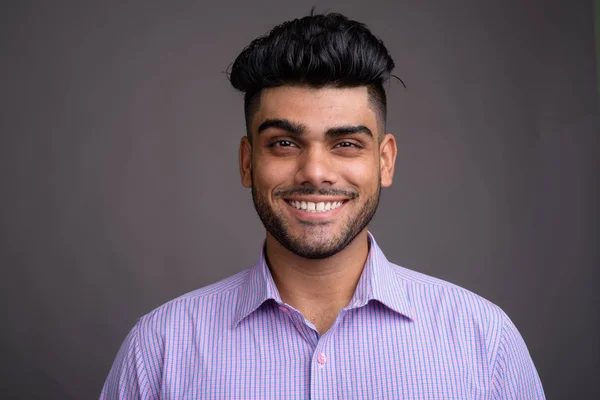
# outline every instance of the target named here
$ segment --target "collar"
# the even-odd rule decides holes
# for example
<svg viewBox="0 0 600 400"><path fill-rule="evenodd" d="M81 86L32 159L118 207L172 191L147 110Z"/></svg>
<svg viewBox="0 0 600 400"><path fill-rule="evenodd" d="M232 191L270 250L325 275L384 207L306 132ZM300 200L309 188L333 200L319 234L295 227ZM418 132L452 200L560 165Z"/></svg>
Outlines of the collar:
<svg viewBox="0 0 600 400"><path fill-rule="evenodd" d="M414 319L414 310L411 306L403 280L378 246L372 234L369 231L368 236L370 244L369 254L366 261L354 295L346 309L360 308L372 300L378 301L390 309L412 320ZM258 261L249 271L240 288L234 316L234 326L260 307L265 301L272 300L282 305L281 298L266 262L263 245Z"/></svg>

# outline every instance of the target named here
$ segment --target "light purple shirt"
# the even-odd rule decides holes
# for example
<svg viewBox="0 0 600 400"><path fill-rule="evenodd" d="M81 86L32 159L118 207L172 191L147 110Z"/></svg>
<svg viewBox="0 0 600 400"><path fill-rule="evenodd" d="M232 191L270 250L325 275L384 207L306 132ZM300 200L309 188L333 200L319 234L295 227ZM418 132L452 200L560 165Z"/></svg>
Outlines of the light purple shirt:
<svg viewBox="0 0 600 400"><path fill-rule="evenodd" d="M369 255L354 295L348 306L342 310L328 332L320 336L312 323L306 320L301 313L282 301L262 253L255 266L217 283L192 292L167 303L139 319L123 343L100 395L101 399L498 399L545 399L541 383L525 344L513 323L499 307L461 287L389 263L369 233L371 244Z"/></svg>

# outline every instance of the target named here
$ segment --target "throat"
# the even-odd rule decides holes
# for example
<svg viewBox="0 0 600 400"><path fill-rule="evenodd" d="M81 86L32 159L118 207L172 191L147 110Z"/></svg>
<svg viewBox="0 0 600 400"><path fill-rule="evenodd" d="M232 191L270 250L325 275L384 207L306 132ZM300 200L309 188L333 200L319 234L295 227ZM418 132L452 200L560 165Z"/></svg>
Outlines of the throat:
<svg viewBox="0 0 600 400"><path fill-rule="evenodd" d="M366 229L341 251L325 259L309 259L301 257L287 250L273 237L268 233L265 253L267 263L276 286L283 301L301 312L306 319L314 324L321 335L331 327L340 311L350 303L362 274L368 254L369 248L367 233Z"/></svg>

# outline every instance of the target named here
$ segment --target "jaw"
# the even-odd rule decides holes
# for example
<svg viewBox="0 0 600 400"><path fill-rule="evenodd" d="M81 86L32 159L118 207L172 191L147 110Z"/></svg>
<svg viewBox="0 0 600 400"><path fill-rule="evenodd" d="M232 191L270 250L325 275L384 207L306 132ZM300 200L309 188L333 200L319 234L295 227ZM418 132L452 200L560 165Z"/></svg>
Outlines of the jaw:
<svg viewBox="0 0 600 400"><path fill-rule="evenodd" d="M364 212L368 207L369 201L363 205L356 203L354 199L345 201L337 208L321 213L299 210L281 198L277 198L271 204L273 218L270 224L265 224L272 240L276 240L275 248L282 247L304 259L321 259L328 258L342 251L362 233L367 231L365 221L371 218L365 218Z"/></svg>

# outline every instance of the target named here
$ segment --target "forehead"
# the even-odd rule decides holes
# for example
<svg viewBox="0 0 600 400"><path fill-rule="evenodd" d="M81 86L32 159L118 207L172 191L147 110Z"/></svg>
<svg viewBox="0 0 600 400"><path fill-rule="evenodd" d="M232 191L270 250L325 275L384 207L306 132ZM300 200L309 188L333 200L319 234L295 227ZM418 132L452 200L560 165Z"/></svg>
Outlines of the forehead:
<svg viewBox="0 0 600 400"><path fill-rule="evenodd" d="M376 114L370 103L367 87L336 88L332 87L315 88L304 86L281 86L279 87L265 89L261 92L259 105L252 123L252 131L256 132L260 124L267 119L286 119L292 122L303 124L310 130L318 131L327 128L344 125L365 125L375 132L377 127Z"/></svg>

